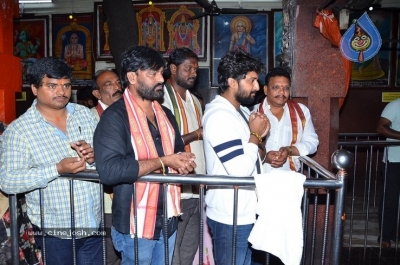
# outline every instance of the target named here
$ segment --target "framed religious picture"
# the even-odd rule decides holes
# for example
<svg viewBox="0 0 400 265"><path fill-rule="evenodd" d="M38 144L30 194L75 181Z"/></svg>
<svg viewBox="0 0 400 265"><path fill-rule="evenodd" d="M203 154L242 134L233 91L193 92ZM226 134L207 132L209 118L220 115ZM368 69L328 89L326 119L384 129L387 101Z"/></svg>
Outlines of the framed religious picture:
<svg viewBox="0 0 400 265"><path fill-rule="evenodd" d="M379 33L382 43L378 53L371 58L357 62L352 62L352 69L350 87L384 87L389 86L391 55L391 43L383 40L392 38L392 12L376 11L368 14L371 24L376 28ZM360 23L357 23L353 34L356 38L356 34L363 34L367 39L374 31L368 33L366 29L372 28L368 25L357 25ZM362 16L364 12L350 12L350 21L356 20ZM359 29L360 33L355 31Z"/></svg>
<svg viewBox="0 0 400 265"><path fill-rule="evenodd" d="M40 58L48 56L48 23L49 19L48 16L37 16L30 18L16 19L13 21L14 33L14 45L13 52L14 56L19 57L21 62L22 70L22 82L23 86L29 87L29 85L26 79L26 75L30 67Z"/></svg>
<svg viewBox="0 0 400 265"><path fill-rule="evenodd" d="M205 17L192 20L191 17L201 14L205 10L194 2L185 2L162 2L149 5L148 2L134 2L133 7L136 15L135 18L138 25L138 44L144 46L152 47L158 51L167 59L172 50L178 47L187 47L193 50L198 56L200 60L206 60L207 26ZM96 21L96 59L103 60L108 60L112 58L112 54L108 42L108 35L109 29L103 12L102 3L95 3Z"/></svg>
<svg viewBox="0 0 400 265"><path fill-rule="evenodd" d="M60 58L64 59L72 69L73 75L72 84L75 86L84 86L91 85L92 76L94 67L92 60L92 50L93 14L75 14L71 20L68 13L63 15L53 15L52 19L53 41L53 55Z"/></svg>
<svg viewBox="0 0 400 265"><path fill-rule="evenodd" d="M198 56L200 60L206 60L206 44L207 40L206 27L206 17L191 20L191 17L198 15L204 12L203 8L193 2L161 2L150 5L146 2L143 4L135 4L134 6L138 27L139 45L152 47L161 52L167 58L174 48L187 47L194 51Z"/></svg>
<svg viewBox="0 0 400 265"><path fill-rule="evenodd" d="M399 87L400 87L400 42L397 42L397 54L396 71L396 86ZM398 14L398 25L397 27L398 31L397 35L399 39L400 36L400 14Z"/></svg>
<svg viewBox="0 0 400 265"><path fill-rule="evenodd" d="M275 11L273 12L274 30L273 34L274 38L274 42L273 53L274 58L273 61L273 66L276 67L280 67L282 64L282 45L283 25L283 13L280 9L280 11Z"/></svg>
<svg viewBox="0 0 400 265"><path fill-rule="evenodd" d="M217 68L220 60L228 51L241 48L256 57L260 58L263 63L267 66L268 49L267 45L268 27L268 13L259 13L252 15L221 15L213 17L211 23L213 29L211 43L212 43L211 76L211 82L212 86L218 86L217 75ZM263 80L265 75L259 76L259 81Z"/></svg>
<svg viewBox="0 0 400 265"><path fill-rule="evenodd" d="M95 28L96 26L95 33L95 60L111 61L113 57L111 51L109 44L109 30L107 20L104 12L103 11L103 6L102 2L94 2L95 20Z"/></svg>

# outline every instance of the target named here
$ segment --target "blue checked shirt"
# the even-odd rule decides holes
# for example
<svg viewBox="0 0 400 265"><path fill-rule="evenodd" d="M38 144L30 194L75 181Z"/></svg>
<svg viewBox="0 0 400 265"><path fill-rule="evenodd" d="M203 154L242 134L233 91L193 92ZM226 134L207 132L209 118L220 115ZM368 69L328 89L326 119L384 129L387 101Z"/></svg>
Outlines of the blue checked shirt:
<svg viewBox="0 0 400 265"><path fill-rule="evenodd" d="M3 135L3 143L0 155L0 189L4 192L11 194L26 193L27 213L32 223L40 227L40 210L39 189L43 188L43 195L44 231L59 237L71 237L68 233L71 226L70 195L70 181L59 177L56 164L64 158L71 157L78 157L76 151L70 147L70 143L80 140L84 140L92 146L93 142L93 136L97 123L95 116L86 107L71 103L67 105L68 114L67 119L67 135L46 121L37 109L35 100L30 108L20 117L9 125ZM100 188L99 183L75 180L74 186L75 228L80 231L85 230L80 237L88 236L87 231L97 230L101 219ZM58 229L66 231L58 233Z"/></svg>

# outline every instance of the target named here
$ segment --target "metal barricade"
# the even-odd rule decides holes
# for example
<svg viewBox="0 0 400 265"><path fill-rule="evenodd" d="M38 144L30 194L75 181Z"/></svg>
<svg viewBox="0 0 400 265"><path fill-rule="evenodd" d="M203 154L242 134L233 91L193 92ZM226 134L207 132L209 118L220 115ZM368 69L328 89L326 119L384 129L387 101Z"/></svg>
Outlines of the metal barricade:
<svg viewBox="0 0 400 265"><path fill-rule="evenodd" d="M302 165L301 171L306 177L302 206L303 220L303 236L304 240L303 253L301 264L315 264L322 265L326 264L339 265L341 254L343 225L344 221L344 210L346 183L346 172L342 167L336 175L321 166L309 157L301 157L300 160ZM140 178L139 181L144 182L152 182L164 184L164 190L168 184L183 184L200 185L200 192L199 207L203 210L203 205L205 189L207 185L229 186L234 188L235 194L235 198L233 207L237 208L238 198L238 190L242 187L255 186L254 178L250 177L237 177L202 175L189 175L185 176L170 174L166 175L156 174L150 174ZM11 228L12 254L13 264L19 264L18 235L16 204L16 195L9 195L11 215ZM96 171L86 171L76 174L68 174L60 177L69 179L73 190L73 182L77 180L82 181L100 181ZM203 264L203 231L204 227L203 218L203 212L200 210L200 231L199 264ZM105 264L105 250L104 240L105 234L103 234L103 264ZM264 264L269 265L269 255L267 254ZM104 221L102 220L100 229L104 232ZM166 252L165 260L168 265L168 253ZM164 224L164 228L166 227L167 217L165 217ZM232 222L236 224L237 215ZM102 194L103 190L99 188L99 192ZM102 211L104 214L104 206L102 202L103 207ZM71 205L72 209L71 213L73 213L73 205ZM168 241L165 241L167 249ZM138 254L138 248L134 249ZM73 222L74 217L70 216ZM235 253L232 258L235 260ZM232 227L236 230L236 225ZM284 190L281 195L284 196Z"/></svg>
<svg viewBox="0 0 400 265"><path fill-rule="evenodd" d="M379 216L379 207L382 202L382 196L385 196L387 161L382 160L389 146L399 146L400 142L386 141L385 137L376 133L343 133L339 135L338 146L354 153L354 165L353 169L348 171L348 192L346 195L346 207L347 219L345 227L343 246L345 250L344 255L350 260L354 257L356 257L365 264L377 264L384 260L390 264L400 264L400 246L396 245L394 249L383 252L378 239L380 235L379 222L383 220L383 216ZM398 211L398 215L397 223L399 223L399 217L400 211Z"/></svg>

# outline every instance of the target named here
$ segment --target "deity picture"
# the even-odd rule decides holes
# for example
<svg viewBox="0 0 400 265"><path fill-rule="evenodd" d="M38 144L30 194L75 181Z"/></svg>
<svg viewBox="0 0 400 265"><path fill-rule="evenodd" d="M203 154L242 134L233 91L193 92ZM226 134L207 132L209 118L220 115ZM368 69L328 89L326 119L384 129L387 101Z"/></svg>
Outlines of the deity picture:
<svg viewBox="0 0 400 265"><path fill-rule="evenodd" d="M160 46L159 44L160 34L160 27L159 22L155 20L154 16L150 15L149 15L143 23L142 26L143 41L141 45L153 48L157 50L159 50Z"/></svg>
<svg viewBox="0 0 400 265"><path fill-rule="evenodd" d="M211 49L212 53L211 70L211 80L212 86L218 86L217 75L217 68L220 60L228 51L236 49L242 49L256 57L260 58L265 65L268 61L267 58L268 54L267 50L268 22L268 14L256 14L252 15L221 15L212 17L211 26L214 29L211 41L212 45ZM263 76L260 75L259 79L263 81Z"/></svg>
<svg viewBox="0 0 400 265"><path fill-rule="evenodd" d="M62 57L73 70L77 71L84 70L86 69L88 64L86 60L85 61L84 47L83 45L79 43L79 35L78 37L79 32L67 32L66 34L61 37L65 40L69 40L68 44L64 45L63 53Z"/></svg>
<svg viewBox="0 0 400 265"><path fill-rule="evenodd" d="M251 28L251 23L249 19L247 17L243 16L237 16L231 21L230 25L232 34L229 49L229 51L239 49L241 49L247 52L250 52L250 46L252 43L252 45L256 44L256 42L253 37L252 38L250 34Z"/></svg>
<svg viewBox="0 0 400 265"><path fill-rule="evenodd" d="M136 13L136 18L138 25L139 45L150 47L158 51L165 52L164 38L164 34L165 14L161 9L152 5L148 7L143 9Z"/></svg>
<svg viewBox="0 0 400 265"><path fill-rule="evenodd" d="M53 55L59 58L64 59L71 68L73 73L72 84L75 86L84 86L91 85L91 79L93 74L92 55L92 43L93 21L93 14L75 14L72 20L66 15L53 15L52 22L53 20Z"/></svg>
<svg viewBox="0 0 400 265"><path fill-rule="evenodd" d="M111 51L109 44L109 28L107 19L103 11L102 3L95 2L95 22L96 28L94 32L95 36L94 37L96 41L94 42L95 48L95 57L96 61L104 60L107 61L111 61L113 57Z"/></svg>
<svg viewBox="0 0 400 265"><path fill-rule="evenodd" d="M206 48L207 36L206 26L207 17L192 20L189 18L203 13L205 9L193 2L156 2L151 5L147 3L139 3L133 2L133 7L135 11L138 28L138 44L152 48L160 52L164 58L168 58L169 54L177 47L188 47L197 53L199 60L206 60L206 56L207 46ZM113 58L108 43L108 27L103 10L102 3L95 2L96 39L95 44L95 60L109 60Z"/></svg>
<svg viewBox="0 0 400 265"><path fill-rule="evenodd" d="M181 17L180 21L174 24L173 33L172 46L175 50L175 48L180 48L184 47L189 48L197 53L199 52L198 47L195 30L193 24L190 22L186 21L185 15L181 15Z"/></svg>
<svg viewBox="0 0 400 265"><path fill-rule="evenodd" d="M206 17L192 20L191 17L198 15L205 11L199 5L188 2L181 2L177 3L171 2L164 2L160 3L155 3L150 6L142 4L133 5L136 12L136 18L138 25L139 44L153 48L159 51L166 59L175 48L184 47L191 48L198 56L200 60L206 60L206 42L207 38L206 27Z"/></svg>
<svg viewBox="0 0 400 265"><path fill-rule="evenodd" d="M14 56L19 57L21 62L22 70L22 74L23 84L27 85L26 75L30 67L39 59L47 56L47 18L38 18L31 19L22 19L14 20L14 45L13 52Z"/></svg>
<svg viewBox="0 0 400 265"><path fill-rule="evenodd" d="M198 55L201 53L199 44L198 43L198 33L200 25L198 19L192 20L189 18L195 15L192 11L188 10L185 6L181 6L179 10L176 11L168 22L168 28L170 39L167 54L171 53L173 49L185 47L190 49L194 51Z"/></svg>

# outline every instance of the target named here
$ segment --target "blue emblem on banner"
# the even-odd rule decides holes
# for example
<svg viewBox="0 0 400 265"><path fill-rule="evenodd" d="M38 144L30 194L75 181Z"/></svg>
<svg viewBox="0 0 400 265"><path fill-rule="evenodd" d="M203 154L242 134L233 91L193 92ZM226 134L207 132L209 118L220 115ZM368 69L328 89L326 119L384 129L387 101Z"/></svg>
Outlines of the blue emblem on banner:
<svg viewBox="0 0 400 265"><path fill-rule="evenodd" d="M380 34L375 26L369 17L366 12L358 19L358 20L349 27L342 37L340 44L340 50L344 57L351 61L356 62L363 62L368 60L372 58L379 52L382 42Z"/></svg>

